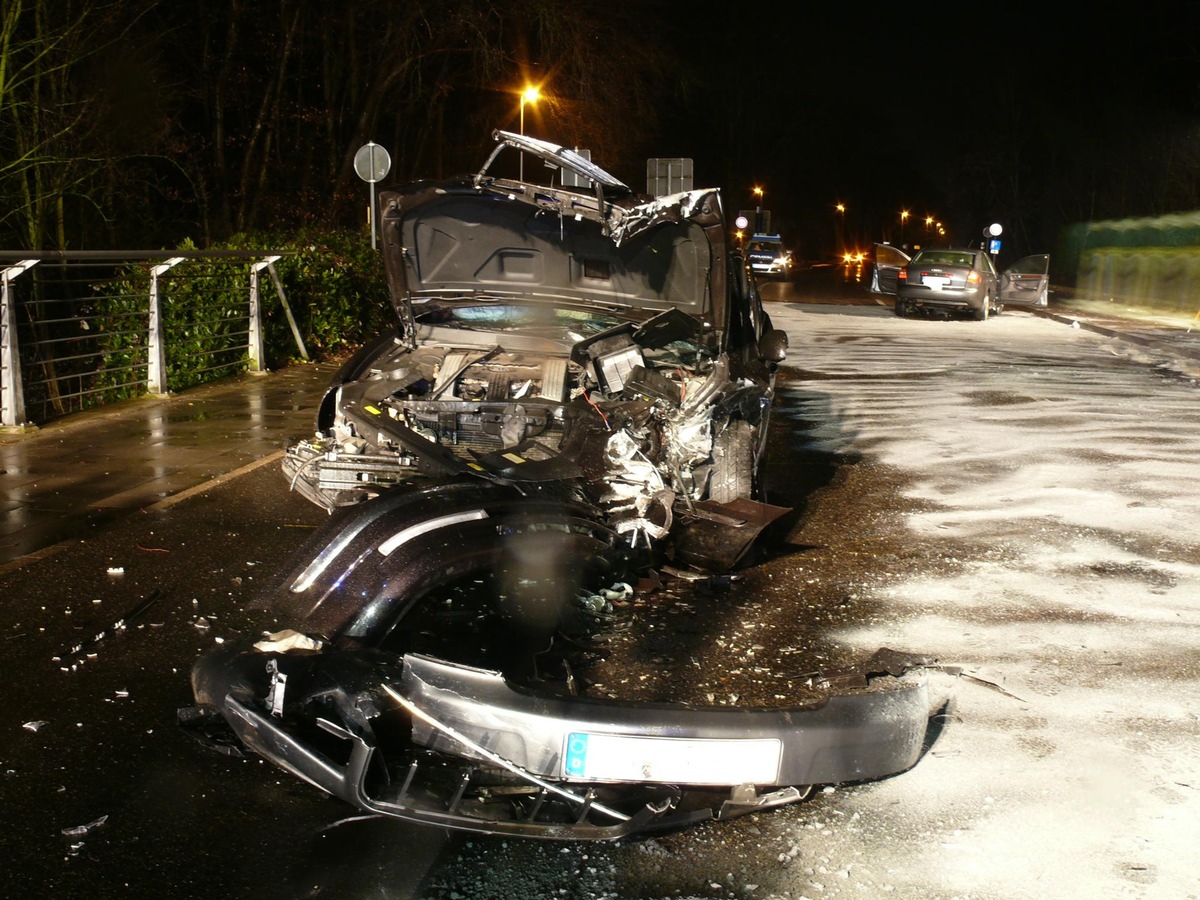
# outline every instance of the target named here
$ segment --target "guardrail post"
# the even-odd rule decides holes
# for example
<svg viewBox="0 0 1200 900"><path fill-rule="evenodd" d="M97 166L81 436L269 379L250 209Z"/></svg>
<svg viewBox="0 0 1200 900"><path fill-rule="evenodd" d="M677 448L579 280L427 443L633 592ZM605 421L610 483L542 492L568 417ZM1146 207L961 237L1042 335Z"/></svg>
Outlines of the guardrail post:
<svg viewBox="0 0 1200 900"><path fill-rule="evenodd" d="M265 372L264 351L260 296L260 272L282 257L276 255L266 257L262 260L251 264L250 271L249 331L248 344L249 369L253 372Z"/></svg>
<svg viewBox="0 0 1200 900"><path fill-rule="evenodd" d="M158 277L183 261L185 257L173 257L161 264L150 267L148 347L148 362L147 391L152 395L165 396L167 392L166 375L166 361Z"/></svg>
<svg viewBox="0 0 1200 900"><path fill-rule="evenodd" d="M23 385L17 335L17 320L14 301L10 287L11 281L37 264L38 260L23 260L16 265L3 269L0 302L0 375L0 407L3 413L0 423L4 428L22 428L26 427Z"/></svg>

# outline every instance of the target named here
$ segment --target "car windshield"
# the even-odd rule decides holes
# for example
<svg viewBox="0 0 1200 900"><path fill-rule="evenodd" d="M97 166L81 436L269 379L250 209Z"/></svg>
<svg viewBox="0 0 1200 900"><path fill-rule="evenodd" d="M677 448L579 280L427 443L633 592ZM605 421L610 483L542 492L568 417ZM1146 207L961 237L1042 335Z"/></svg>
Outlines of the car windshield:
<svg viewBox="0 0 1200 900"><path fill-rule="evenodd" d="M956 266L969 267L974 266L974 254L969 252L961 252L942 250L921 251L912 260L912 264L925 265Z"/></svg>
<svg viewBox="0 0 1200 900"><path fill-rule="evenodd" d="M475 306L439 306L422 311L415 317L423 324L469 330L510 331L575 341L588 337L619 325L625 320L617 316L583 309L548 307L539 305L490 304Z"/></svg>

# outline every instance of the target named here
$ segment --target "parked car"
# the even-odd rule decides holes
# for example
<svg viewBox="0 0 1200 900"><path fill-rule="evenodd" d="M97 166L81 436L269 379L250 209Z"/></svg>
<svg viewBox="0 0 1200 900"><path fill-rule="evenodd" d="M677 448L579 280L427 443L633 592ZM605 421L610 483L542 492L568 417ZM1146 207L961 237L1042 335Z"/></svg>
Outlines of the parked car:
<svg viewBox="0 0 1200 900"><path fill-rule="evenodd" d="M764 525L784 511L763 502L759 478L776 366L784 359L785 336L770 325L743 257L728 244L719 193L706 189L645 201L601 168L559 146L497 131L498 150L518 150L582 178L584 189L516 181L491 174L495 153L476 177L411 185L381 194L382 253L400 324L346 363L319 406L316 435L288 448L285 473L298 490L334 513L251 605L271 623L271 635L230 641L197 661L191 676L196 705L183 718L203 733L223 722L244 747L365 812L446 828L555 839L613 838L784 805L804 798L808 786L892 775L918 760L931 712L926 685L905 675L927 663L887 652L852 671L812 675L804 692L773 708L699 707L589 695L577 663L615 614L604 590L632 591L624 579L645 555L660 551L676 565L717 571L735 563Z"/></svg>
<svg viewBox="0 0 1200 900"><path fill-rule="evenodd" d="M895 295L895 313L901 317L917 311L936 311L946 313L967 313L981 322L1006 306L1045 306L1048 298L1049 256L1044 254L1025 257L999 275L989 253L982 249L925 248L920 250L911 258L891 245L876 245L876 269L872 279L872 292Z"/></svg>

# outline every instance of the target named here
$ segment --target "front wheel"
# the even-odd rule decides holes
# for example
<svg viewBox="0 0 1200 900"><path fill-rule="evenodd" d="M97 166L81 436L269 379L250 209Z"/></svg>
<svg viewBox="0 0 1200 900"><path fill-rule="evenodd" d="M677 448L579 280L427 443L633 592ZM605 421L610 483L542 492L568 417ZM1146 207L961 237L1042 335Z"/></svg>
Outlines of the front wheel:
<svg viewBox="0 0 1200 900"><path fill-rule="evenodd" d="M713 463L709 494L709 498L719 503L728 503L740 498L751 498L753 489L752 429L749 423L741 419L734 419L716 440L713 450Z"/></svg>

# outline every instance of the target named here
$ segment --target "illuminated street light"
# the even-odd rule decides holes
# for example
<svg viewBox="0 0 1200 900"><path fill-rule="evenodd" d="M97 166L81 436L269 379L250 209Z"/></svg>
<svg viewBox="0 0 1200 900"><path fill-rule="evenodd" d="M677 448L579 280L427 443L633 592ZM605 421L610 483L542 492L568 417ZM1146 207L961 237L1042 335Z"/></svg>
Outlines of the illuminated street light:
<svg viewBox="0 0 1200 900"><path fill-rule="evenodd" d="M756 200L755 233L759 234L763 233L763 216L762 212L763 204L763 200L765 192L763 188L759 186L755 186L753 190Z"/></svg>
<svg viewBox="0 0 1200 900"><path fill-rule="evenodd" d="M839 251L845 251L845 216L846 208L844 204L839 202L835 206L835 210L840 214L839 229Z"/></svg>
<svg viewBox="0 0 1200 900"><path fill-rule="evenodd" d="M910 213L908 210L901 210L900 214L901 234L901 246L904 246L904 235L905 225Z"/></svg>
<svg viewBox="0 0 1200 900"><path fill-rule="evenodd" d="M520 95L520 113L519 132L521 136L524 136L524 119L525 107L527 103L536 103L541 97L539 88L535 86L528 86ZM519 166L519 180L523 181L523 150L519 155L520 161Z"/></svg>

